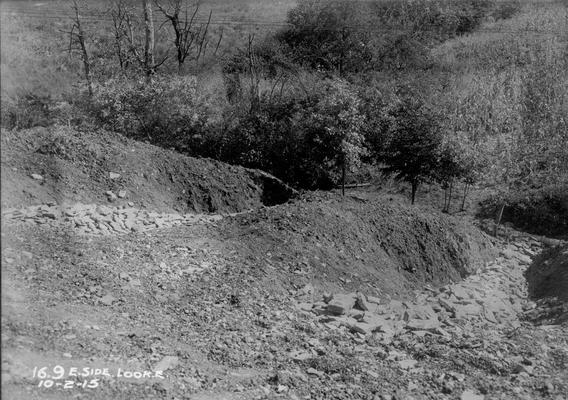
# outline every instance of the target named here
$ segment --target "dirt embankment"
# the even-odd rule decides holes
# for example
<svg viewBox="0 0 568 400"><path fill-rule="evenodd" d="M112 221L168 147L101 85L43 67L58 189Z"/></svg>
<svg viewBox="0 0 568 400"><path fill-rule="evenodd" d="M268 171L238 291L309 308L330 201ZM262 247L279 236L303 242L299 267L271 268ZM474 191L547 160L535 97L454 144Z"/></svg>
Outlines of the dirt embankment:
<svg viewBox="0 0 568 400"><path fill-rule="evenodd" d="M225 212L236 212L285 202L294 194L292 189L270 175L260 171L233 166L207 159L195 159L153 146L127 139L120 135L104 131L83 132L61 127L37 128L15 132L2 131L2 207L18 207L49 203L106 203L111 201L115 206L132 202L135 206L164 211L220 213Z"/></svg>
<svg viewBox="0 0 568 400"><path fill-rule="evenodd" d="M268 279L275 283L275 291L289 283L296 287L309 282L322 290L336 291L341 290L347 291L364 290L369 293L402 297L427 283L435 286L462 279L495 255L490 238L475 228L450 216L425 208L407 206L384 200L366 201L327 193L306 196L292 203L227 219L222 228L227 241L235 243L236 248L250 260L266 264L271 271Z"/></svg>

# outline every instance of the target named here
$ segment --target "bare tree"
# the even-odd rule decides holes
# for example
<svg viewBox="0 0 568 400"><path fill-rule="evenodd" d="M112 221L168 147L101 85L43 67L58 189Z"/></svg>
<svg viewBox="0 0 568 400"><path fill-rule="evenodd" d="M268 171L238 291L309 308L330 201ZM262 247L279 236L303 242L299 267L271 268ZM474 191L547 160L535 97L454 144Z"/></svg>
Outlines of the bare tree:
<svg viewBox="0 0 568 400"><path fill-rule="evenodd" d="M196 19L199 9L199 4L196 5L190 17L188 4L184 6L184 0L169 0L169 4L166 8L158 0L154 0L157 7L170 23L175 35L174 42L176 49L178 66L178 70L181 71L186 60L192 53L198 67L200 57L204 57L205 51L209 41L208 36L208 32L212 15L212 10L206 23L196 26ZM215 53L217 52L223 35L222 30L216 46Z"/></svg>
<svg viewBox="0 0 568 400"><path fill-rule="evenodd" d="M155 74L157 68L161 66L168 58L167 54L158 62L155 61L155 34L152 7L149 0L143 0L143 19L144 29L143 39L140 39L140 21L133 17L132 11L124 0L117 0L111 13L113 24L115 43L115 47L121 68L126 69L132 59L140 66L148 78Z"/></svg>
<svg viewBox="0 0 568 400"><path fill-rule="evenodd" d="M145 71L147 76L152 76L155 72L154 50L155 44L154 30L153 17L153 12L152 7L149 0L142 0L143 4L144 25L145 29L144 59L143 63Z"/></svg>
<svg viewBox="0 0 568 400"><path fill-rule="evenodd" d="M260 72L260 68L253 44L254 40L254 34L249 34L248 38L247 53L250 82L250 101L251 103L250 112L253 113L259 109L260 105L260 79L261 81Z"/></svg>
<svg viewBox="0 0 568 400"><path fill-rule="evenodd" d="M72 7L74 12L72 29L68 33L70 38L68 50L70 54L74 50L79 51L82 59L84 70L84 74L87 85L89 96L93 95L90 59L86 44L86 36L81 23L81 19L79 7L77 0L72 0Z"/></svg>
<svg viewBox="0 0 568 400"><path fill-rule="evenodd" d="M115 50L121 70L125 70L129 66L129 61L127 49L124 48L124 42L127 37L127 20L129 11L124 0L119 0L114 3L110 13L113 23Z"/></svg>

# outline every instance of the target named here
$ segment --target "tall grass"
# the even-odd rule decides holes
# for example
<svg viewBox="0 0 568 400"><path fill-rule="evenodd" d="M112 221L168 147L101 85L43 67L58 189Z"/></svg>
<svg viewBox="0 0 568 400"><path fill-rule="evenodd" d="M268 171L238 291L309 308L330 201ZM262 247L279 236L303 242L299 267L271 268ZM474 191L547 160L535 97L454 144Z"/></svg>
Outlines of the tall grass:
<svg viewBox="0 0 568 400"><path fill-rule="evenodd" d="M536 186L554 182L568 173L568 146L562 146L568 139L568 9L560 2L548 2L540 5L526 4L522 12L508 20L488 23L482 26L482 31L448 41L435 49L431 56L436 61L435 73L445 82L445 88L432 96L433 103L446 114L446 128L449 134L458 136L463 141L468 141L491 160L486 178L495 183L520 184ZM487 32L494 29L510 31L506 34Z"/></svg>

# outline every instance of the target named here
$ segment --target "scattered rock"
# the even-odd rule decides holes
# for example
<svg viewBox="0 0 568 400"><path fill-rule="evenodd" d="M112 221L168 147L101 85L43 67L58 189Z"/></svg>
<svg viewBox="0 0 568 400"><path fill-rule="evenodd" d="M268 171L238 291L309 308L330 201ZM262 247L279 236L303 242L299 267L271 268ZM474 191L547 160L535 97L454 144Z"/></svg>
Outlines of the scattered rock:
<svg viewBox="0 0 568 400"><path fill-rule="evenodd" d="M107 195L108 202L109 200L111 202L116 200L117 198L116 194L109 190L104 193Z"/></svg>
<svg viewBox="0 0 568 400"><path fill-rule="evenodd" d="M412 319L407 322L406 328L412 331L424 331L435 332L441 327L441 323L436 319L430 319L424 320L416 319Z"/></svg>
<svg viewBox="0 0 568 400"><path fill-rule="evenodd" d="M308 368L306 372L307 374L311 375L315 375L321 377L322 377L326 374L324 372L316 370L315 368Z"/></svg>
<svg viewBox="0 0 568 400"><path fill-rule="evenodd" d="M402 360L398 361L398 367L404 370L408 370L411 369L415 367L417 363L417 361L412 359L405 359L407 360Z"/></svg>
<svg viewBox="0 0 568 400"><path fill-rule="evenodd" d="M363 294L359 292L357 292L355 306L361 310L365 311L369 311L369 305Z"/></svg>
<svg viewBox="0 0 568 400"><path fill-rule="evenodd" d="M118 197L121 198L122 198L126 197L127 193L127 191L125 190L120 190L118 193Z"/></svg>
<svg viewBox="0 0 568 400"><path fill-rule="evenodd" d="M106 295L99 299L100 302L105 305L110 306L116 301L116 298L113 296L109 294Z"/></svg>
<svg viewBox="0 0 568 400"><path fill-rule="evenodd" d="M121 175L117 173L111 172L109 174L110 179L113 180L120 178Z"/></svg>
<svg viewBox="0 0 568 400"><path fill-rule="evenodd" d="M474 392L470 390L467 390L463 392L460 397L460 400L484 400L484 396L482 395L478 395Z"/></svg>
<svg viewBox="0 0 568 400"><path fill-rule="evenodd" d="M355 304L355 298L351 295L338 294L334 296L332 300L327 304L327 311L334 315L342 315L347 313Z"/></svg>
<svg viewBox="0 0 568 400"><path fill-rule="evenodd" d="M35 180L42 181L44 179L42 175L37 174L33 173L35 174L31 174L31 177Z"/></svg>
<svg viewBox="0 0 568 400"><path fill-rule="evenodd" d="M164 356L161 361L156 364L153 369L153 371L166 371L166 370L175 368L179 363L179 358L175 356Z"/></svg>

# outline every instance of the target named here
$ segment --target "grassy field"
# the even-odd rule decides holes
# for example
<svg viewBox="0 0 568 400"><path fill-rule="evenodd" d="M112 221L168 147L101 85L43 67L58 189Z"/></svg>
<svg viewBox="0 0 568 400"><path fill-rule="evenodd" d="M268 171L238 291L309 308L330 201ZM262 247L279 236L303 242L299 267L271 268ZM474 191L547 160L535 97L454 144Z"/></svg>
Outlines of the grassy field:
<svg viewBox="0 0 568 400"><path fill-rule="evenodd" d="M77 80L80 65L74 57L70 57L67 51L69 38L66 33L72 26L72 16L71 2L63 0L53 1L8 1L0 3L1 19L1 69L2 95L4 99L17 97L32 92L36 94L58 97L69 91ZM212 11L211 31L215 38L223 35L217 59L225 56L243 44L248 34L253 34L258 38L279 28L286 17L287 11L294 6L296 0L239 0L230 2L218 0L208 0L200 2L198 20L205 21ZM108 37L112 23L107 11L112 4L109 0L83 2L84 29L91 40L98 40L102 37ZM159 12L155 12L157 37L166 40L171 40L162 24L164 20ZM139 1L131 1L134 6L139 8ZM111 51L110 43L106 50ZM215 63L211 58L207 62Z"/></svg>

